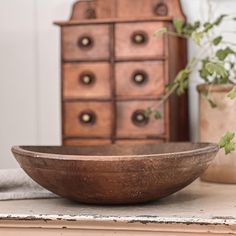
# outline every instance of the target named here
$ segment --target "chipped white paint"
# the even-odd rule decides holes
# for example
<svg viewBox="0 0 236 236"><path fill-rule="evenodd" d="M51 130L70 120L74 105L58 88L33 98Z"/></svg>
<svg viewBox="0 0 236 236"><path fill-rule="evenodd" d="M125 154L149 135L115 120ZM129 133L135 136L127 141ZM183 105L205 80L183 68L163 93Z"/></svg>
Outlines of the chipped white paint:
<svg viewBox="0 0 236 236"><path fill-rule="evenodd" d="M177 216L175 217L141 216L114 216L92 215L75 215L77 216L65 215L61 216L57 215L34 215L30 216L25 214L17 215L19 214L0 214L0 222L5 220L9 221L14 220L33 221L37 220L38 221L82 221L87 222L85 221L104 222L116 222L125 223L123 222L130 223L141 223L146 224L146 223L150 224L154 223L163 224L177 224L175 223L182 224L197 224L220 225L236 225L236 218L222 218L204 219L195 218L191 217L185 217L181 218Z"/></svg>
<svg viewBox="0 0 236 236"><path fill-rule="evenodd" d="M27 232L40 235L43 231L44 235L81 235L85 236L90 235L133 235L137 236L142 235L159 235L163 236L182 235L192 235L196 236L201 234L208 235L236 235L236 186L232 185L220 185L203 183L196 181L195 183L176 194L160 201L142 205L128 206L95 206L79 204L62 199L29 200L0 202L0 235L11 236L20 230L24 235L28 236Z"/></svg>

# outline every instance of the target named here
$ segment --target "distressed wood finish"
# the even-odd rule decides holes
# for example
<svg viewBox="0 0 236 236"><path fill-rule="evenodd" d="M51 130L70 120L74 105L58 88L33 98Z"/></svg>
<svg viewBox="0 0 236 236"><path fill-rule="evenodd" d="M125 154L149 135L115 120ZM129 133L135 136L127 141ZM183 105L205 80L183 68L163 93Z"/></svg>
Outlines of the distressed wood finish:
<svg viewBox="0 0 236 236"><path fill-rule="evenodd" d="M163 119L157 120L153 117L148 117L150 118L145 117L145 112L147 108L155 105L157 101L133 101L129 102L126 101L122 102L117 102L117 137L119 138L130 137L149 138L165 134L165 128ZM164 108L160 106L160 112L164 115Z"/></svg>
<svg viewBox="0 0 236 236"><path fill-rule="evenodd" d="M214 158L219 149L218 144L198 143L200 144L182 143L169 143L167 144L113 145L82 147L45 147L41 146L21 147L13 147L12 151L20 165L30 177L44 187L60 196L73 200L85 203L100 204L131 204L140 203L163 198L183 188L192 182L204 172Z"/></svg>
<svg viewBox="0 0 236 236"><path fill-rule="evenodd" d="M146 110L148 106L155 106L157 99L164 95L166 84L174 79L179 70L186 65L186 44L184 40L166 36L154 37L153 33L164 26L173 31L172 21L174 17L185 19L178 0L91 0L87 1L79 1L74 4L71 19L66 22L57 22L61 26L62 90L62 116L63 142L66 146L71 135L79 140L70 141L74 145L94 143L94 139L98 137L98 144L102 144L100 138L110 138L111 143L122 142L124 137L127 142L134 143L133 137L141 142L156 140L157 144L161 140L165 141L185 141L189 140L187 100L187 95L180 97L174 97L159 109L163 112L161 120L155 121L152 117L146 125L133 125L133 112ZM105 119L110 119L110 121L104 120L104 124L98 125L99 129L95 131L96 124L89 127L79 124L76 117L81 105L82 111L89 104L98 103L103 104L109 104L109 106L100 106L98 113ZM86 140L80 141L85 136ZM139 114L138 118L143 119ZM102 112L106 113L103 117Z"/></svg>
<svg viewBox="0 0 236 236"><path fill-rule="evenodd" d="M115 50L115 57L118 59L135 59L140 58L144 60L148 58L156 58L164 56L164 37L162 36L158 37L154 37L153 34L155 31L165 26L164 22L145 22L143 23L118 23L115 28L115 41L116 45ZM143 36L143 42L141 40Z"/></svg>
<svg viewBox="0 0 236 236"><path fill-rule="evenodd" d="M127 98L132 96L135 97L141 96L144 97L149 97L156 98L164 93L164 88L165 84L164 77L164 62L160 61L148 61L144 62L129 62L117 63L115 67L116 89L116 93L117 97Z"/></svg>
<svg viewBox="0 0 236 236"><path fill-rule="evenodd" d="M89 137L93 138L100 137L104 137L111 138L112 115L111 102L65 102L64 105L65 116L64 119L65 120L64 133L65 137Z"/></svg>
<svg viewBox="0 0 236 236"><path fill-rule="evenodd" d="M109 46L110 42L109 33L109 25L87 25L86 27L78 25L79 26L62 27L62 49L63 47L62 56L63 60L68 61L77 61L98 60L109 60L110 56ZM88 40L91 40L89 45Z"/></svg>
<svg viewBox="0 0 236 236"><path fill-rule="evenodd" d="M184 93L186 94L180 96L172 95L170 99L169 110L169 117L168 121L169 123L168 127L171 141L177 140L181 141L190 140L189 129L189 121L188 98L188 92ZM186 54L187 49L186 40L181 38L175 37L168 37L166 45L169 49L168 52L168 60L166 64L166 72L168 75L170 81L173 81L175 79L176 75L180 70L186 66L187 62L187 52ZM169 30L174 30L172 23L168 25Z"/></svg>
<svg viewBox="0 0 236 236"><path fill-rule="evenodd" d="M72 63L65 63L63 66L63 95L64 99L79 98L85 99L92 98L108 99L111 98L110 81L110 63L82 63L78 64Z"/></svg>
<svg viewBox="0 0 236 236"><path fill-rule="evenodd" d="M74 5L71 17L71 20L91 19L98 18L96 19L105 18L129 18L132 14L138 18L153 17L164 17L162 16L175 17L181 19L185 19L184 15L181 8L180 1L178 0L91 0L87 1L81 0L82 1L77 1Z"/></svg>

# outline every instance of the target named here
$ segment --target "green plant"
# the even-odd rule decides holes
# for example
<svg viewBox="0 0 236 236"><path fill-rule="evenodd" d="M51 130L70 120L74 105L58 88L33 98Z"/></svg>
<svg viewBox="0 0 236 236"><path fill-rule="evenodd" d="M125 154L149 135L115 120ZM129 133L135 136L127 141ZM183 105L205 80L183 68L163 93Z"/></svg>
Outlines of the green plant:
<svg viewBox="0 0 236 236"><path fill-rule="evenodd" d="M157 37L163 34L179 37L191 40L196 44L199 49L199 53L189 61L185 68L182 69L177 75L173 82L166 85L166 94L160 99L155 107L148 108L146 112L146 116L154 115L156 119L160 119L161 115L158 109L159 105L165 102L173 94L181 95L187 91L189 81L188 79L190 74L197 69L200 64L199 74L203 81L208 85L221 84L235 84L234 88L227 95L229 99L236 99L236 51L232 48L236 45L232 42L226 42L221 34L216 34L214 30L227 20L236 20L232 16L226 15L221 15L212 21L203 22L197 21L192 24L188 23L185 24L182 20L174 19L173 22L176 32L168 31L168 28L161 28L153 34ZM236 149L236 144L234 141L235 133L231 132L227 132L221 139L219 143L219 147L224 148L226 155ZM213 109L217 107L217 104L211 99L210 90L202 94L207 100Z"/></svg>

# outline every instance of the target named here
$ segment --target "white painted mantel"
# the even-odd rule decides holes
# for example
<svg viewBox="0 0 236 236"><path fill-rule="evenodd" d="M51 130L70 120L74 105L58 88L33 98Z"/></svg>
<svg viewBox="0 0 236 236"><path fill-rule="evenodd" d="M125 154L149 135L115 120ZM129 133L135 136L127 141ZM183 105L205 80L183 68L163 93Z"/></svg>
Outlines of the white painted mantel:
<svg viewBox="0 0 236 236"><path fill-rule="evenodd" d="M67 20L69 17L73 0L1 0L0 3L0 168L10 168L18 166L10 152L10 146L18 144L36 145L51 144L60 144L60 74L59 57L60 53L59 40L59 29L51 23L56 20ZM184 11L190 21L201 18L206 17L206 0L182 0ZM190 97L191 101L190 105L191 117L192 139L197 140L197 127L198 101L194 86L199 82L195 73L192 78L190 86ZM236 0L213 0L218 6L216 10L218 13L223 12L236 12ZM189 44L189 54L192 55L196 49ZM226 28L231 29L229 24Z"/></svg>
<svg viewBox="0 0 236 236"><path fill-rule="evenodd" d="M17 234L28 236L48 235L53 236L104 236L108 235L127 236L194 236L206 236L215 235L219 236L236 235L236 186L230 185L208 184L197 181L183 190L171 196L156 202L131 206L99 206L85 205L73 202L63 199L56 199L9 201L0 201L0 235L9 236L14 236Z"/></svg>

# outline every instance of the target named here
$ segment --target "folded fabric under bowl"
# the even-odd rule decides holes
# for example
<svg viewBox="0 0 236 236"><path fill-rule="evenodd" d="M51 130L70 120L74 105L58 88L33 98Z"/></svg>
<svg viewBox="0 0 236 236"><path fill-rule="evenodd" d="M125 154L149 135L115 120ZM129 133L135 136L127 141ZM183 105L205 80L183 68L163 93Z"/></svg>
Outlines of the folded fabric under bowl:
<svg viewBox="0 0 236 236"><path fill-rule="evenodd" d="M49 198L53 198L57 197L56 195L48 191L39 185L35 182L28 176L25 173L22 169L18 168L19 169L0 169L0 200L5 200L26 199L30 199Z"/></svg>

